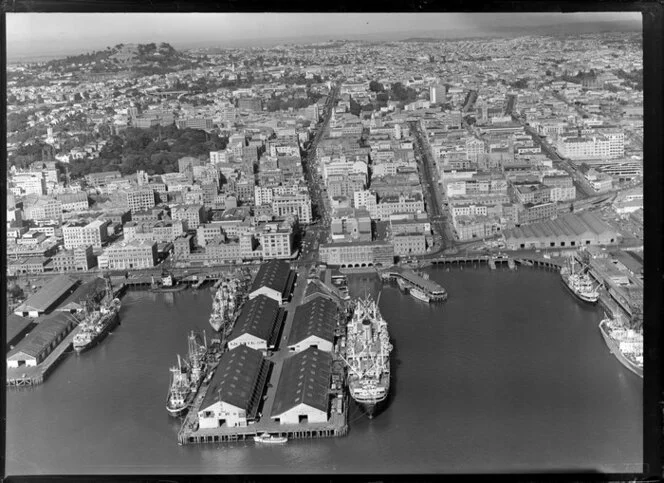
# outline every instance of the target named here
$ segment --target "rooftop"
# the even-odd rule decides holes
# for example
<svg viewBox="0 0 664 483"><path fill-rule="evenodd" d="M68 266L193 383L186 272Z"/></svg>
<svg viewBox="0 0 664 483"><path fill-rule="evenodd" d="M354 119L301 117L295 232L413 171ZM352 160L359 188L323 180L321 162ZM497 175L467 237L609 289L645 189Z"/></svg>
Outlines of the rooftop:
<svg viewBox="0 0 664 483"><path fill-rule="evenodd" d="M38 325L8 353L8 358L19 353L24 353L36 358L47 348L60 333L64 332L69 324L74 322L75 318L70 314L62 312L57 312L37 319Z"/></svg>
<svg viewBox="0 0 664 483"><path fill-rule="evenodd" d="M290 335L288 341L288 345L292 345L302 341L308 337L313 335L332 342L334 341L334 333L337 323L337 305L331 300L327 297L318 297L304 304L297 307L295 312ZM309 284L308 288L312 286L316 288L316 284Z"/></svg>
<svg viewBox="0 0 664 483"><path fill-rule="evenodd" d="M277 417L292 408L300 404L305 404L327 413L328 405L332 358L329 353L313 348L309 348L290 357L284 361L283 366L275 396L271 417Z"/></svg>
<svg viewBox="0 0 664 483"><path fill-rule="evenodd" d="M243 334L249 334L269 342L276 322L279 315L279 304L274 300L264 295L259 295L245 303L237 320L228 341L231 341Z"/></svg>
<svg viewBox="0 0 664 483"><path fill-rule="evenodd" d="M255 418L257 411L263 387L258 387L261 371L265 364L269 364L260 352L243 344L223 354L210 383L209 388L202 402L200 409L204 410L217 402L221 401L242 409L247 412L247 418Z"/></svg>
<svg viewBox="0 0 664 483"><path fill-rule="evenodd" d="M290 265L286 262L282 260L271 260L262 264L255 278L249 291L251 293L263 287L268 287L282 294L286 291L289 281L291 273Z"/></svg>
<svg viewBox="0 0 664 483"><path fill-rule="evenodd" d="M38 292L28 298L25 302L15 309L15 312L26 312L34 310L41 312L47 311L59 299L79 283L79 281L67 275L59 275L45 284Z"/></svg>

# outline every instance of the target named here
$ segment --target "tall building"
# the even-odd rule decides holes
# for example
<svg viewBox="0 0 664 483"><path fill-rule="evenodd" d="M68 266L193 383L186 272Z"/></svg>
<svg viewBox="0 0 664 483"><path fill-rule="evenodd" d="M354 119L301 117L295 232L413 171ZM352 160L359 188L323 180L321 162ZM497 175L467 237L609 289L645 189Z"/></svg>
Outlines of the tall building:
<svg viewBox="0 0 664 483"><path fill-rule="evenodd" d="M95 248L101 248L103 243L108 239L108 227L111 221L105 220L95 220L87 224L77 223L70 223L61 228L64 240L64 245L65 249L71 249L81 247L91 246Z"/></svg>
<svg viewBox="0 0 664 483"><path fill-rule="evenodd" d="M128 205L132 213L148 210L155 205L155 194L153 188L142 188L129 191L126 193Z"/></svg>
<svg viewBox="0 0 664 483"><path fill-rule="evenodd" d="M430 87L430 103L442 103L445 101L446 91L446 86L437 84Z"/></svg>
<svg viewBox="0 0 664 483"><path fill-rule="evenodd" d="M307 224L311 223L311 219L312 215L311 210L311 201L308 193L296 193L298 194L278 195L273 196L272 204L273 212L276 217L283 218L292 214L297 215L299 223Z"/></svg>

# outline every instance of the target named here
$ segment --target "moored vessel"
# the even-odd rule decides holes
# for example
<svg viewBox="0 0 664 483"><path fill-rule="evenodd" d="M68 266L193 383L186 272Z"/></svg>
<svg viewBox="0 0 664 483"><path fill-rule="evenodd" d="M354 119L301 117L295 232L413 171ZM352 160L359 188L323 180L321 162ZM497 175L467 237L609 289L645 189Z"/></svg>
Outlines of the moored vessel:
<svg viewBox="0 0 664 483"><path fill-rule="evenodd" d="M271 435L268 433L262 433L262 434L254 436L254 441L258 443L262 443L281 444L286 443L289 439L285 436L279 436Z"/></svg>
<svg viewBox="0 0 664 483"><path fill-rule="evenodd" d="M75 351L80 352L90 349L102 340L119 322L119 312L121 307L121 303L119 299L113 297L113 290L109 279L107 278L106 294L97 308L87 308L85 317L79 325L79 332L74 336L72 344Z"/></svg>
<svg viewBox="0 0 664 483"><path fill-rule="evenodd" d="M613 319L608 317L599 322L599 329L606 344L612 353L622 365L643 379L643 337L641 333L625 327L620 319Z"/></svg>
<svg viewBox="0 0 664 483"><path fill-rule="evenodd" d="M569 263L563 266L560 271L561 278L564 284L576 297L585 302L592 303L596 303L599 299L600 294L598 290L599 284L595 284L583 266L580 270L576 270L576 262L573 255Z"/></svg>
<svg viewBox="0 0 664 483"><path fill-rule="evenodd" d="M348 388L351 396L364 410L371 418L378 410L379 405L387 399L390 386L390 355L392 348L387 327L387 323L380 314L377 301L368 298L355 300L352 317L347 325L345 361L348 367Z"/></svg>
<svg viewBox="0 0 664 483"><path fill-rule="evenodd" d="M183 367L179 354L178 356L178 367L170 367L171 377L171 381L168 394L166 408L170 415L177 417L184 413L190 403L192 391L189 378L189 374L186 369L186 365Z"/></svg>

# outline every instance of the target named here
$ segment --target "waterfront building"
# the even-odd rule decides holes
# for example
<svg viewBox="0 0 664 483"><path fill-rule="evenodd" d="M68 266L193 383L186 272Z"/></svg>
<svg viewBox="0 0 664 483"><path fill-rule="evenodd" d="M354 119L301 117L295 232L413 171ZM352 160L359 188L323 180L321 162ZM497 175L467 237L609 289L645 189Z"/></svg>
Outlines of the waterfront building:
<svg viewBox="0 0 664 483"><path fill-rule="evenodd" d="M106 268L113 270L122 270L154 267L157 261L157 242L146 240L133 240L114 244L105 250L104 255L108 264ZM101 257L99 257L99 264L102 269Z"/></svg>
<svg viewBox="0 0 664 483"><path fill-rule="evenodd" d="M417 255L426 253L426 236L421 233L401 233L393 236L392 241L394 245L394 254L398 256L404 256Z"/></svg>
<svg viewBox="0 0 664 483"><path fill-rule="evenodd" d="M41 315L49 312L56 308L65 298L75 290L80 281L66 275L59 275L49 281L36 293L28 298L25 302L17 307L14 311L16 315L35 318Z"/></svg>
<svg viewBox="0 0 664 483"><path fill-rule="evenodd" d="M294 236L292 228L288 223L279 224L273 223L266 223L256 227L256 233L261 245L263 259L283 259L290 258L292 253Z"/></svg>
<svg viewBox="0 0 664 483"><path fill-rule="evenodd" d="M89 223L72 222L62 227L62 232L64 240L64 245L65 249L72 249L78 247L83 247L91 245L95 248L101 248L108 238L108 226L112 223L108 220L97 219Z"/></svg>
<svg viewBox="0 0 664 483"><path fill-rule="evenodd" d="M338 305L326 296L319 296L301 305L296 308L288 341L288 349L292 352L300 352L309 348L317 349L331 353L334 348L334 334L339 318Z"/></svg>
<svg viewBox="0 0 664 483"><path fill-rule="evenodd" d="M208 263L217 264L222 263L233 262L243 259L240 243L236 241L226 241L222 238L218 238L208 242L205 248L206 260Z"/></svg>
<svg viewBox="0 0 664 483"><path fill-rule="evenodd" d="M245 427L251 422L256 421L270 370L271 363L264 358L262 353L245 345L240 345L223 353L198 412L199 428L204 429L226 427Z"/></svg>
<svg viewBox="0 0 664 483"><path fill-rule="evenodd" d="M60 304L55 311L60 312L64 312L73 314L83 312L87 307L88 302L98 303L103 298L106 293L107 285L106 279L96 276L93 280L83 283Z"/></svg>
<svg viewBox="0 0 664 483"><path fill-rule="evenodd" d="M151 209L155 204L155 194L153 188L143 188L131 190L126 193L128 205L132 213Z"/></svg>
<svg viewBox="0 0 664 483"><path fill-rule="evenodd" d="M196 243L198 246L205 247L209 242L218 238L224 238L225 236L223 230L221 226L217 224L204 223L199 225L196 230Z"/></svg>
<svg viewBox="0 0 664 483"><path fill-rule="evenodd" d="M279 307L279 303L264 295L260 295L251 299L245 303L231 333L228 338L228 348L232 349L240 345L246 345L254 349L262 351L265 353L276 345L279 332L283 318L284 313Z"/></svg>
<svg viewBox="0 0 664 483"><path fill-rule="evenodd" d="M17 368L22 366L29 367L34 367L41 363L76 326L78 322L72 314L61 312L57 312L38 319L36 327L9 352L7 356L7 368Z"/></svg>
<svg viewBox="0 0 664 483"><path fill-rule="evenodd" d="M328 352L313 348L309 348L293 355L284 361L277 388L270 418L281 424L291 424L324 423L328 421L330 396L332 356Z"/></svg>
<svg viewBox="0 0 664 483"><path fill-rule="evenodd" d="M618 243L618 233L595 215L589 212L583 212L578 214L568 214L555 219L514 228L503 232L506 248L511 250L522 249L540 249L566 247L577 247L597 245L610 245Z"/></svg>
<svg viewBox="0 0 664 483"><path fill-rule="evenodd" d="M286 261L273 259L262 264L248 292L249 300L260 295L264 295L275 300L280 306L288 301L295 281L295 272L290 269L290 265Z"/></svg>
<svg viewBox="0 0 664 483"><path fill-rule="evenodd" d="M320 262L335 266L339 266L343 268L352 267L391 266L394 262L394 245L386 241L374 241L372 242L345 242L320 244L319 253Z"/></svg>
<svg viewBox="0 0 664 483"><path fill-rule="evenodd" d="M73 249L61 251L51 258L51 264L53 271L59 272L78 271L88 271L96 265L96 256L94 255L92 245L88 245L86 246L79 246Z"/></svg>
<svg viewBox="0 0 664 483"><path fill-rule="evenodd" d="M8 352L13 348L24 338L27 333L35 327L35 323L32 319L18 316L12 313L7 315L6 322L6 351Z"/></svg>

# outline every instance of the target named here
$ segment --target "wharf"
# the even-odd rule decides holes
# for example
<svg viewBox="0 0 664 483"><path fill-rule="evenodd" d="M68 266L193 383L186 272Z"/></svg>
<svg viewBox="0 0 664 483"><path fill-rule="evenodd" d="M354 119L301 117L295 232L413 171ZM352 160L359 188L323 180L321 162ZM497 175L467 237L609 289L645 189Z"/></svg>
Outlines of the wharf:
<svg viewBox="0 0 664 483"><path fill-rule="evenodd" d="M438 300L444 300L447 295L445 289L437 283L421 276L412 270L410 269L396 266L387 269L381 273L381 278L390 280L395 279L401 279L409 284L423 291Z"/></svg>
<svg viewBox="0 0 664 483"><path fill-rule="evenodd" d="M270 419L279 380L285 359L293 354L287 349L287 342L292 326L296 307L302 302L306 288L308 267L301 267L298 274L297 281L291 301L286 306L287 316L282 328L281 336L268 360L272 363L265 398L258 420L245 427L230 427L206 428L202 429L198 427L198 412L210 385L204 383L201 387L185 418L181 428L178 433L178 444L214 443L253 440L253 436L264 433L275 435L284 435L291 439L330 437L346 435L348 430L347 418L348 398L344 399L342 413L337 413L332 410L330 418L326 423L286 424L278 423Z"/></svg>
<svg viewBox="0 0 664 483"><path fill-rule="evenodd" d="M37 385L43 383L48 375L62 358L66 356L68 349L72 347L73 340L75 336L80 330L80 326L76 326L61 342L41 363L33 367L28 367L24 366L16 368L7 368L6 377L6 385L14 387L20 387Z"/></svg>

